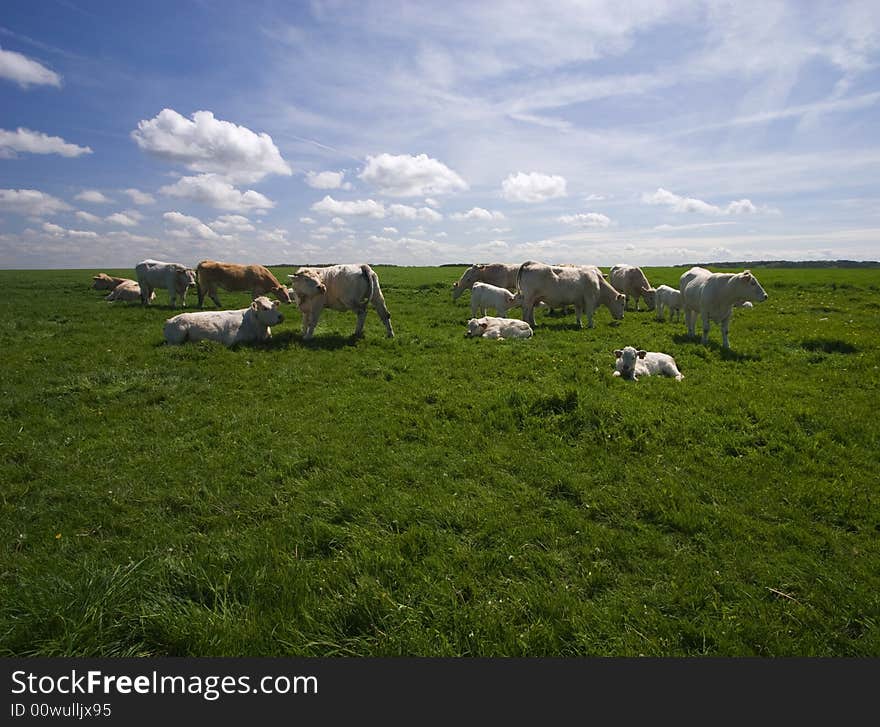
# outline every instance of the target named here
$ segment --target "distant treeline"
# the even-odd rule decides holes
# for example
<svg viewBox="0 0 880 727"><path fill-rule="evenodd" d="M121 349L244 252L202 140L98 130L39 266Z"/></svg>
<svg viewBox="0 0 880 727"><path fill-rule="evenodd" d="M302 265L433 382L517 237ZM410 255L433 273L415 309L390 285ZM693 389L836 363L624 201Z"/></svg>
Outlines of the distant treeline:
<svg viewBox="0 0 880 727"><path fill-rule="evenodd" d="M771 268L880 268L880 261L829 260L789 261L781 260L779 261L732 261L701 263L696 264L705 267L757 268L762 267ZM687 268L692 267L691 263L673 266Z"/></svg>

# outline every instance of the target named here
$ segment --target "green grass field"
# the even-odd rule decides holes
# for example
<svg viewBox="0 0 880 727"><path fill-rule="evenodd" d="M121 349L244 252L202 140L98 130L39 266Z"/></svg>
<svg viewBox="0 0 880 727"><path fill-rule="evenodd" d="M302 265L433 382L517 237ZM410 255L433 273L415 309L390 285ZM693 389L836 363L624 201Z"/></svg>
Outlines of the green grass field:
<svg viewBox="0 0 880 727"><path fill-rule="evenodd" d="M600 308L594 330L576 330L573 318L538 313L534 339L500 342L464 338L469 295L453 304L450 287L462 268L377 268L398 337L389 340L371 309L364 340L351 341L355 315L325 311L313 342L301 341L298 311L290 305L270 344L229 350L211 343L164 347L161 326L171 313L163 290L152 307L105 301L89 287L94 271L0 271L0 655L99 656L162 655L360 656L791 655L880 656L880 270L755 270L770 300L734 314L727 353L713 324L708 348L686 338L684 323L656 323L651 312L629 313L618 325ZM613 378L613 350L625 344L672 353L686 377L682 382L652 378L633 383ZM682 268L645 268L652 283L676 285ZM224 308L245 307L249 296L225 293Z"/></svg>

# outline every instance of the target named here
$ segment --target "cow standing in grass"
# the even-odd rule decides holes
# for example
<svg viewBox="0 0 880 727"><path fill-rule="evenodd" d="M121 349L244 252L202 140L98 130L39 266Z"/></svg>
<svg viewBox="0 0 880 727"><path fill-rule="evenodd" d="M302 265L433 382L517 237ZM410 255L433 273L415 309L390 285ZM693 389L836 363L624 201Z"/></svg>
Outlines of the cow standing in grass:
<svg viewBox="0 0 880 727"><path fill-rule="evenodd" d="M711 320L721 325L723 348L729 349L728 331L730 320L734 307L765 301L769 296L748 269L740 273L714 273L702 267L693 267L681 276L679 289L681 293L685 319L689 336L694 337L696 320L698 313L702 320L702 343L707 345Z"/></svg>
<svg viewBox="0 0 880 727"><path fill-rule="evenodd" d="M612 267L610 271L609 282L615 289L627 296L627 308L630 299L635 299L635 310L638 311L640 299L644 298L648 311L653 310L655 305L655 289L651 287L643 271L638 267L620 264Z"/></svg>
<svg viewBox="0 0 880 727"><path fill-rule="evenodd" d="M233 292L249 292L254 299L262 295L272 294L281 302L292 303L287 290L267 268L258 264L243 264L229 263L203 259L197 266L198 302L199 308L203 307L204 299L207 294L218 307L222 307L217 292L218 287Z"/></svg>
<svg viewBox="0 0 880 727"><path fill-rule="evenodd" d="M168 289L170 298L170 306L175 309L177 296L181 297L182 307L186 307L186 294L189 288L196 284L195 275L193 270L180 263L166 262L151 259L147 259L138 263L135 268L137 279L141 292L141 303L146 306L155 297L153 293L154 289Z"/></svg>
<svg viewBox="0 0 880 727"><path fill-rule="evenodd" d="M453 284L452 289L453 300L457 300L460 295L466 290L470 290L476 281L508 289L512 294L517 292L517 273L520 265L515 264L493 263L491 264L478 264L468 267L457 282Z"/></svg>

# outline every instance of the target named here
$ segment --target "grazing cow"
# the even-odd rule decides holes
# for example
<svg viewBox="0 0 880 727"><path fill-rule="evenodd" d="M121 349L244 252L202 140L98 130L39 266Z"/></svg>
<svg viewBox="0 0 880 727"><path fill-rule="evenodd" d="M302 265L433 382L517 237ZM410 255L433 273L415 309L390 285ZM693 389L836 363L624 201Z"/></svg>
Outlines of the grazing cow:
<svg viewBox="0 0 880 727"><path fill-rule="evenodd" d="M515 264L491 263L493 264L481 264L473 265L466 269L459 280L453 284L453 300L457 300L460 295L466 290L472 289L474 283L481 282L505 288L514 294L517 290L516 280L519 265Z"/></svg>
<svg viewBox="0 0 880 727"><path fill-rule="evenodd" d="M109 276L103 272L93 277L92 289L97 290L112 290L122 283L130 279Z"/></svg>
<svg viewBox="0 0 880 727"><path fill-rule="evenodd" d="M351 310L356 312L357 320L354 337L362 337L368 304L372 304L386 329L387 338L395 337L389 314L376 272L367 264L343 264L324 267L304 267L288 277L291 281L295 300L302 314L302 330L304 339L310 339L313 335L322 310L326 308L342 311Z"/></svg>
<svg viewBox="0 0 880 727"><path fill-rule="evenodd" d="M242 343L267 341L271 336L271 326L283 322L283 316L278 309L279 303L264 296L259 296L246 308L238 310L210 311L183 313L166 320L164 327L164 336L167 344L181 344L187 341L215 340L228 346Z"/></svg>
<svg viewBox="0 0 880 727"><path fill-rule="evenodd" d="M747 270L737 274L731 273L713 273L703 267L693 267L681 276L679 286L689 336L693 337L697 314L700 314L702 321L702 343L707 345L710 326L710 321L717 321L721 327L723 348L729 348L728 329L733 307L743 305L747 302L762 302L768 298L767 294L754 276Z"/></svg>
<svg viewBox="0 0 880 727"><path fill-rule="evenodd" d="M170 297L170 306L175 309L177 296L181 297L182 307L186 307L186 295L188 288L196 285L195 274L193 270L179 263L164 262L151 259L147 259L138 263L135 268L138 282L141 290L141 301L145 306L154 298L153 289L168 289Z"/></svg>
<svg viewBox="0 0 880 727"><path fill-rule="evenodd" d="M552 307L574 305L578 327L582 327L581 316L585 311L588 321L588 327L593 328L593 314L598 305L606 305L615 320L623 319L626 301L626 296L613 288L604 278L598 268L591 266L550 266L536 261L527 261L520 266L517 281L522 296L523 320L534 326L534 307L540 300Z"/></svg>
<svg viewBox="0 0 880 727"><path fill-rule="evenodd" d="M526 321L499 317L484 316L480 318L471 318L468 322L468 326L465 337L481 337L500 340L507 338L530 338L533 334L532 328Z"/></svg>
<svg viewBox="0 0 880 727"><path fill-rule="evenodd" d="M141 289L139 284L133 280L124 280L115 287L103 300L110 302L117 301L123 301L132 302L141 300ZM150 301L154 300L156 296L155 292L151 291Z"/></svg>
<svg viewBox="0 0 880 727"><path fill-rule="evenodd" d="M627 296L627 308L631 297L635 300L635 311L639 310L640 298L644 298L648 311L653 310L655 305L655 289L651 287L643 271L638 267L620 264L611 267L609 281L614 288Z"/></svg>
<svg viewBox="0 0 880 727"><path fill-rule="evenodd" d="M258 264L247 265L221 262L210 260L202 260L197 267L198 306L202 308L206 293L217 306L221 307L216 288L221 287L228 291L249 291L253 298L272 293L280 302L291 303L288 291L266 267Z"/></svg>
<svg viewBox="0 0 880 727"><path fill-rule="evenodd" d="M680 382L684 378L672 356L664 353L638 350L630 345L622 349L618 349L613 352L616 358L614 375L637 382L639 376L662 375L673 377Z"/></svg>
<svg viewBox="0 0 880 727"><path fill-rule="evenodd" d="M659 286L655 290L655 297L656 319L660 321L664 320L664 308L668 309L671 320L674 312L675 321L679 320L682 307L681 295L680 291L664 284Z"/></svg>
<svg viewBox="0 0 880 727"><path fill-rule="evenodd" d="M476 281L471 288L471 298L470 302L472 316L476 318L478 314L485 316L489 308L494 309L498 317L506 318L508 309L522 305L521 295L511 293L508 289Z"/></svg>

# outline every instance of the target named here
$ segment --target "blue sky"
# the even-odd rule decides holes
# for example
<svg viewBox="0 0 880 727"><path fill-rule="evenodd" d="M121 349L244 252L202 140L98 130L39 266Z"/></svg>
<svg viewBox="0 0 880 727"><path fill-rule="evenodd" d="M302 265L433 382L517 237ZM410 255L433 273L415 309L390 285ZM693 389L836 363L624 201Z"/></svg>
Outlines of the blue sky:
<svg viewBox="0 0 880 727"><path fill-rule="evenodd" d="M471 261L673 264L714 260L880 258L880 3L871 2L494 2L87 2L83 0L4 0L0 23L0 268L125 268L148 256L194 264L207 257L240 263L360 262L428 265Z"/></svg>

